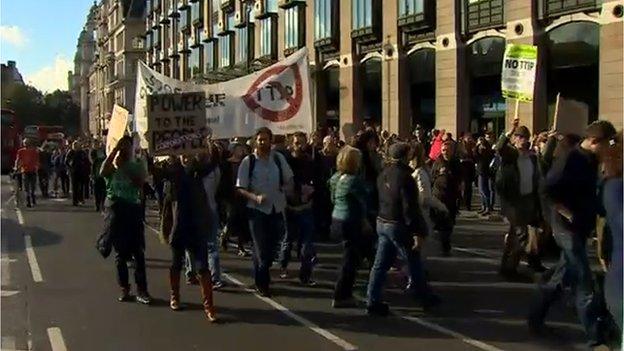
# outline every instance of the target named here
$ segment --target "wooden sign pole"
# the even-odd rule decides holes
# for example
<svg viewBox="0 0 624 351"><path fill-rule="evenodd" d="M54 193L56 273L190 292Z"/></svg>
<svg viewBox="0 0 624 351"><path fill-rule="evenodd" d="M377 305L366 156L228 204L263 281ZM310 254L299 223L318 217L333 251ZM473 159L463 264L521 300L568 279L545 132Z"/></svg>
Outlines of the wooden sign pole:
<svg viewBox="0 0 624 351"><path fill-rule="evenodd" d="M561 93L558 93L556 98L555 111L554 110L553 124L551 130L555 130L557 125L558 119L559 110L560 98Z"/></svg>

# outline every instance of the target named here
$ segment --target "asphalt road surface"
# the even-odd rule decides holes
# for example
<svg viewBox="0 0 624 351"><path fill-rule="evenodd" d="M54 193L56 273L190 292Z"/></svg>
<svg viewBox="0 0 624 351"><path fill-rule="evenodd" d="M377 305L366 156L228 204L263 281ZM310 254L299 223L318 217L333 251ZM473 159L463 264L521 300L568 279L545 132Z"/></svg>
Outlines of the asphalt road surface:
<svg viewBox="0 0 624 351"><path fill-rule="evenodd" d="M277 268L273 270L273 298L259 297L247 288L251 283L251 259L237 257L232 249L222 255L221 261L228 286L214 295L221 323L211 325L202 313L198 287L182 285L182 301L188 308L178 313L168 308L168 269L170 254L167 247L159 242L155 230L159 222L154 212L150 210L146 232L148 288L155 301L151 306L117 302L118 288L116 284L113 258L104 260L95 249L94 242L102 227L103 217L94 211L91 203L76 209L67 199L40 200L37 208L16 210L8 179L3 176L1 191L2 210L1 237L2 280L1 315L2 350L106 351L131 350L298 350L320 351L325 350L485 350L584 350L584 336L575 316L571 303L565 301L552 309L548 322L555 329L556 335L538 338L529 334L524 320L535 290L533 279L525 266L527 281L505 282L497 273L505 224L483 221L466 214L461 216L453 238L455 248L451 257L439 257L436 239L431 238L426 245L426 265L432 285L444 302L436 309L424 313L400 288L402 280L400 272L390 272L385 298L391 305L392 315L386 318L366 316L363 308L335 310L331 307L332 291L341 259L341 249L338 245L318 244L319 260L314 277L319 285L312 287L301 287L296 280L298 261L290 265L292 279L280 280ZM367 278L366 270L360 270L356 290L359 297L363 297Z"/></svg>

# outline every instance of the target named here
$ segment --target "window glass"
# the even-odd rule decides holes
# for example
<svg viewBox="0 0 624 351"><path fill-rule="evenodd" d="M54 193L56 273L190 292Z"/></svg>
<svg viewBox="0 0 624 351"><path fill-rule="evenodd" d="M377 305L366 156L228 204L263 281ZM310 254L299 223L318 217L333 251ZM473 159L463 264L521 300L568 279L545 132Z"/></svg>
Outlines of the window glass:
<svg viewBox="0 0 624 351"><path fill-rule="evenodd" d="M299 20L298 16L299 12L299 7L293 7L285 11L285 46L288 50L288 48L295 48L299 46L298 38L299 36Z"/></svg>
<svg viewBox="0 0 624 351"><path fill-rule="evenodd" d="M277 13L278 11L278 0L265 0L266 2L266 8L267 12Z"/></svg>
<svg viewBox="0 0 624 351"><path fill-rule="evenodd" d="M270 18L266 18L258 21L260 28L260 56L267 56L272 55L271 40L271 22Z"/></svg>
<svg viewBox="0 0 624 351"><path fill-rule="evenodd" d="M331 37L331 12L332 0L316 0L315 7L315 40L323 39Z"/></svg>
<svg viewBox="0 0 624 351"><path fill-rule="evenodd" d="M230 54L230 43L231 43L229 34L228 36L223 36L219 37L219 42L218 46L219 50L219 67L221 68L225 68L230 66L231 65Z"/></svg>
<svg viewBox="0 0 624 351"><path fill-rule="evenodd" d="M403 17L422 13L424 10L424 0L398 0L399 17Z"/></svg>
<svg viewBox="0 0 624 351"><path fill-rule="evenodd" d="M207 43L203 43L202 47L204 63L203 68L204 68L204 72L208 72L213 70L214 68L214 42L209 42Z"/></svg>
<svg viewBox="0 0 624 351"><path fill-rule="evenodd" d="M193 78L200 76L201 76L201 69L200 56L202 48L200 45L199 47L197 47L193 48L190 54L188 64L188 68L190 73L190 77Z"/></svg>
<svg viewBox="0 0 624 351"><path fill-rule="evenodd" d="M248 59L248 45L249 41L248 36L248 26L243 28L237 28L236 34L238 41L238 45L236 49L236 63L245 63Z"/></svg>
<svg viewBox="0 0 624 351"><path fill-rule="evenodd" d="M372 0L352 0L352 28L354 30L368 27L372 26Z"/></svg>

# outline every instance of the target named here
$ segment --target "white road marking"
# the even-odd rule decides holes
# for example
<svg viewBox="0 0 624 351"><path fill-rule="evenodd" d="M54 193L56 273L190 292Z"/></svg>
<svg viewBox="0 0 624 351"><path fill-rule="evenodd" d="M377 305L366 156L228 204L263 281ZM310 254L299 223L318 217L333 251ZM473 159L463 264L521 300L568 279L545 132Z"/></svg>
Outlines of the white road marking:
<svg viewBox="0 0 624 351"><path fill-rule="evenodd" d="M0 297L10 297L15 295L19 293L19 291L13 290L1 290L0 293Z"/></svg>
<svg viewBox="0 0 624 351"><path fill-rule="evenodd" d="M32 244L32 240L30 234L25 234L24 237L25 244L27 256L32 275L35 282L42 282L43 278L41 272ZM25 225L25 223L21 209L16 209L19 224L23 226Z"/></svg>
<svg viewBox="0 0 624 351"><path fill-rule="evenodd" d="M14 201L15 197L15 195L14 193L11 197L10 196L8 200L7 198L7 200L4 204L4 206L8 206L11 201Z"/></svg>
<svg viewBox="0 0 624 351"><path fill-rule="evenodd" d="M245 284L228 274L223 274L226 279L242 288L246 291L251 293L258 298L301 324L347 351L356 350L359 349L355 346L326 330L321 328L317 325L310 321L294 313L284 306L269 298L261 296L252 289L247 288Z"/></svg>
<svg viewBox="0 0 624 351"><path fill-rule="evenodd" d="M51 327L53 328L48 328L47 331L50 342L52 349L52 351L67 351L67 349L61 332L60 328L56 327Z"/></svg>
<svg viewBox="0 0 624 351"><path fill-rule="evenodd" d="M16 211L19 224L23 226L25 224L24 219L22 213L22 211L18 208L17 207Z"/></svg>
<svg viewBox="0 0 624 351"><path fill-rule="evenodd" d="M434 323L426 321L420 318L409 316L402 316L403 319L414 322L418 324L441 333L455 338L460 340L465 343L485 351L504 351L501 349L496 347L474 339L460 333L451 330Z"/></svg>
<svg viewBox="0 0 624 351"><path fill-rule="evenodd" d="M26 234L24 237L27 255L33 278L34 282L42 282L43 278L41 272L34 250L32 246L32 241L30 235Z"/></svg>

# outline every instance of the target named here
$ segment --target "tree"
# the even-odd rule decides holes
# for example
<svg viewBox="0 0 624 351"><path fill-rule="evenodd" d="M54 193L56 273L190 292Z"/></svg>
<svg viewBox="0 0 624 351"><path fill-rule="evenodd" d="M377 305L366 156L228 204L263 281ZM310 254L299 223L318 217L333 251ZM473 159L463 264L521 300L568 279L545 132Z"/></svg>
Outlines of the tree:
<svg viewBox="0 0 624 351"><path fill-rule="evenodd" d="M72 101L71 94L67 91L57 90L51 93L45 95L40 91L34 87L29 85L15 85L12 89L11 93L2 102L2 107L13 109L24 126L29 125L60 125L65 128L66 134L71 135L75 134L79 131L80 115L80 108Z"/></svg>

